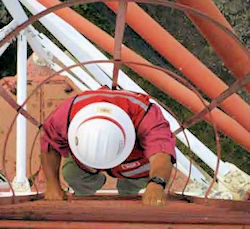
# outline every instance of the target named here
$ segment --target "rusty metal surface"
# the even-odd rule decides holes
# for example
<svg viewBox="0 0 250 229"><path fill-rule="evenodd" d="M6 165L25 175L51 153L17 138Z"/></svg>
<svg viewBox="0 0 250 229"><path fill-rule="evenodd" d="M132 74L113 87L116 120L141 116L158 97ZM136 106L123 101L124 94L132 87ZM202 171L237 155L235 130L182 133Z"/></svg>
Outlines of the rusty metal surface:
<svg viewBox="0 0 250 229"><path fill-rule="evenodd" d="M126 198L111 196L98 196L86 198L71 198L67 201L53 201L35 200L42 198L42 195L34 196L26 196L11 198L0 198L0 228L80 228L85 227L89 229L94 228L178 228L210 228L216 226L216 228L247 228L250 224L250 205L249 201L243 202L229 201L211 200L207 198L209 192L217 176L218 163L214 178L206 194L206 199L185 196L173 197L170 198L167 205L163 207L157 207L143 206L139 197L133 198ZM113 87L117 85L118 70L122 64L139 65L154 68L169 74L174 78L190 88L184 80L173 73L162 68L138 63L120 61L121 43L124 28L117 25L117 35L115 41L115 50L114 61L89 61L81 64L101 63L115 63ZM210 105L204 104L204 110L184 123L180 131L186 127L195 124L202 117L221 103L231 94L237 90L249 81L249 75L244 78L245 82L239 80L226 91L212 101ZM46 14L64 6L68 6L84 1L76 0L63 3L59 6L53 7L31 18L20 26L1 41L0 46L24 27L34 21ZM62 69L59 73L50 73L40 80L38 80L38 86L32 92L32 96L41 89L40 98L40 107L44 107L44 99L42 95L46 94L43 84L47 83L54 77L61 72L69 69L79 64ZM153 4L159 4L195 13L211 21L216 24L212 19L201 13L183 5L165 1L157 0ZM8 95L3 87L0 87L0 95L19 113L25 112L22 107L13 102L12 97ZM26 112L29 120L35 119L33 125L40 126L44 118L44 110L43 115L39 114L38 121L34 117ZM32 161L32 153L35 143L35 139L32 144L30 156L30 162ZM218 24L219 27L227 32L235 39L234 34L230 34L224 27ZM191 88L203 102L202 98L195 88ZM218 162L220 157L220 145L217 146ZM117 24L125 24L124 15ZM125 14L125 7L122 7L122 13ZM3 163L5 160L5 150L4 148ZM190 172L184 190L189 181ZM138 2L152 2L147 0ZM216 136L217 134L216 127L214 126ZM85 2L97 2L89 0ZM219 138L215 140L219 144ZM60 82L64 84L68 82ZM32 166L30 163L30 171Z"/></svg>
<svg viewBox="0 0 250 229"><path fill-rule="evenodd" d="M67 97L75 95L77 91L71 81L63 77L58 75L46 67L43 67L35 65L31 57L28 61L28 93L29 95L26 101L22 106L27 102L28 104L28 110L34 118L38 120L42 123L48 114L62 101ZM0 98L1 110L8 115L4 116L6 118L0 121L1 126L6 126L6 128L1 132L3 144L3 153L1 159L0 167L8 180L13 179L15 172L15 146L15 129L12 128L16 117L16 111L9 106L5 101ZM43 192L45 189L45 179L41 170L39 154L39 143L37 140L38 134L37 127L28 122L29 129L28 134L28 144L27 157L28 161L27 166L28 177L31 178L34 185L33 191L38 192ZM177 172L177 176L172 176L174 181L171 183L173 187L169 186L169 190L184 191L185 187L183 180L187 180L187 183L192 181L181 175L180 171L174 170ZM16 77L8 78L0 81L0 85L2 84L5 90L9 91L16 87ZM105 185L104 189L116 189L115 185L116 181L112 180L111 184L109 184L111 179L108 177L107 185ZM67 93L65 92L68 87L72 89L71 93ZM5 124L13 119L11 127ZM15 193L12 198L13 198L12 202L15 202ZM54 99L54 92L58 96ZM14 97L13 93L9 93L13 98ZM86 64L90 64L91 62L83 63ZM9 190L0 190L1 191L11 191ZM104 61L107 62L114 62L112 61ZM7 148L7 141L9 146ZM9 184L11 188L11 183L9 183ZM14 190L12 190L13 194Z"/></svg>
<svg viewBox="0 0 250 229"><path fill-rule="evenodd" d="M118 14L116 20L115 38L114 43L115 41L114 48L113 59L118 61L119 62L114 62L113 76L112 83L112 89L116 89L117 87L118 76L120 67L121 67L121 62L120 64L119 60L121 60L121 52L124 34L125 27L126 23L126 19L127 3L126 1L119 1L119 9Z"/></svg>
<svg viewBox="0 0 250 229"><path fill-rule="evenodd" d="M95 63L111 63L115 62L113 60L101 61L95 60L97 61L89 61L81 63L76 64L65 68L58 72L43 78L41 80L37 86L33 90L26 100L20 107L24 106L24 105L43 85L48 84L52 79L60 73L73 67L81 65L85 65ZM139 65L156 69L166 73L170 75L174 78L179 80L190 87L190 84L184 79L180 77L174 73L161 67L144 64L133 62L126 62L120 61L121 63L126 64L135 65ZM208 195L216 179L218 168L218 164L220 157L220 152L219 135L218 135L216 127L212 121L215 132L216 140L217 152L218 160L214 177L213 176L213 181L207 191L205 197L207 198ZM11 127L8 132L4 143L3 152L3 163L5 160L6 148L9 135L11 131L16 118L16 115L12 122ZM203 100L202 100L201 96L198 91L194 88L192 88L193 90L204 104L205 109L207 109L207 107ZM189 173L188 178L186 182L186 184L182 192L184 192L186 186L188 182L189 182L191 169L189 171ZM3 165L5 174L6 175L7 173L6 174L5 164ZM14 192L12 189L13 195L14 197ZM7 177L8 180L8 175ZM191 164L190 167L191 168Z"/></svg>
<svg viewBox="0 0 250 229"><path fill-rule="evenodd" d="M58 228L63 229L69 229L82 228L95 229L99 228L104 229L136 229L140 228L149 229L189 229L194 227L194 225L186 224L161 224L155 223L151 224L139 223L126 223L98 222L78 222L56 221L51 222L45 221L32 221L10 220L2 220L0 226L0 228L29 228L52 229ZM228 224L222 225L212 225L196 224L194 228L204 229L215 229L213 228L220 229L249 229L249 227L242 225L226 225Z"/></svg>
<svg viewBox="0 0 250 229"><path fill-rule="evenodd" d="M1 197L0 200L0 206L3 205L7 205L5 206L10 205L20 203L32 201L36 200L43 199L43 194L37 194L35 195L19 196L14 197L16 198L8 197Z"/></svg>
<svg viewBox="0 0 250 229"><path fill-rule="evenodd" d="M87 222L122 223L153 224L169 224L173 223L178 224L207 224L250 225L250 213L245 211L238 211L227 208L222 208L211 206L201 205L194 203L187 203L186 201L174 200L169 200L166 206L161 207L143 206L140 198L116 198L112 197L109 198L101 196L100 197L90 198L78 198L65 201L47 201L41 200L10 205L0 205L0 220L17 220L44 221Z"/></svg>
<svg viewBox="0 0 250 229"><path fill-rule="evenodd" d="M127 64L119 60L121 50L121 46L125 23L126 6L129 1L125 1L120 3L120 8L117 19L116 31L115 40L114 61L109 61L115 64L114 70L113 87L115 87L117 82L118 72L121 64ZM191 12L213 23L229 34L232 38L237 40L237 37L229 30L215 21L211 18L204 14L196 10L181 4L165 1L158 0L153 2L149 0L139 0L135 2L141 2L157 4L166 6L178 9L184 11ZM18 31L34 21L47 14L61 8L75 4L80 3L91 3L96 1L94 0L89 0L85 1L77 0L71 0L50 8L44 11L37 15L33 16L26 22L19 26L12 32L8 35L0 42L0 46L9 39L13 36L18 33ZM197 95L204 104L204 112L199 114L193 122L192 124L196 123L204 114L209 113L211 119L212 121L212 117L209 112L223 101L225 100L225 96L231 94L235 89L233 85L216 100L213 100L208 110L207 104L203 102L202 98L195 88L191 88ZM213 180L208 189L205 195L206 199L216 179L218 170L218 164L220 157L220 151L219 136L216 127L213 123L216 139L216 146L218 158L215 174ZM26 102L20 106L14 103L11 99L11 97L5 98L8 95L5 90L1 90L1 96L3 97L16 109L18 113L23 112L22 107ZM46 83L56 75L51 73L50 76L42 81L36 89L32 92L30 96L34 93L45 83ZM187 86L187 83L183 79L175 74L171 73L172 77ZM6 140L4 144L3 157L3 162L5 155L7 142L8 140L8 135L10 134L11 128L7 135ZM169 71L163 69L155 66L149 66L162 71L169 74ZM81 64L100 63L103 61L90 61ZM34 120L36 121L35 125L39 126L39 130L42 125L39 121ZM190 170L186 184L183 190L184 191L188 181L189 183L191 168ZM70 69L73 66L66 68L65 67L62 71ZM15 117L11 125L12 127L15 121ZM4 164L4 172L6 176L6 170ZM239 41L239 46L244 50ZM140 65L140 63L131 63L129 64L135 64ZM32 116L28 118L31 120L33 118ZM249 77L244 77L249 80ZM144 67L150 67L145 65L144 65ZM182 130L183 126L179 129ZM109 62L108 60L103 62ZM242 86L239 82L239 86ZM190 88L190 85L186 87ZM12 191L14 197L14 191ZM61 71L57 73L58 75ZM27 100L30 98L29 96ZM25 115L29 115L28 113Z"/></svg>
<svg viewBox="0 0 250 229"><path fill-rule="evenodd" d="M45 75L47 76L40 79L42 80L38 80L37 85L33 89L27 98L24 102L20 107L22 108L30 99L34 97L35 94L39 92L40 89L44 87L44 85L50 85L51 87L51 81L52 83L55 76L56 78L59 74L72 68L81 65L86 65L96 63L113 63L116 61L112 60L95 60L93 61L88 61L80 63L75 64L71 66L66 67L63 69L55 73L49 75ZM192 89L199 98L203 104L205 108L207 107L200 94L196 88L191 85L188 81L174 73L173 72L158 66L151 65L133 62L131 61L118 61L122 64L129 65L136 65L151 68L156 69L170 75L173 78L178 80L188 87ZM12 130L19 111L18 111L11 123L11 125L8 131L7 132L6 137L4 141L3 147L2 162L5 162L5 158L9 136ZM219 163L220 155L220 150L219 137L215 124L212 122L215 131L217 149L218 161ZM14 191L11 186L11 184L9 181L9 177L7 171L5 167L5 163L3 163L3 171L6 177L11 188L13 195L13 199L15 196ZM182 192L183 193L190 179L191 171L191 163L190 165L189 174ZM212 183L211 183L206 196L207 197L209 192L211 189L215 181L217 172L215 172L215 175ZM211 122L213 119L209 112L209 114L211 119ZM12 105L8 100L5 101ZM50 87L49 91L52 91ZM218 164L217 162L217 166L218 168ZM57 103L55 104L58 104L58 100ZM59 100L62 101L62 99ZM46 113L49 114L49 112Z"/></svg>
<svg viewBox="0 0 250 229"><path fill-rule="evenodd" d="M28 160L27 167L27 174L29 178L39 170L40 170L40 147L37 128L44 119L57 105L68 97L73 96L79 91L70 80L62 76L56 75L49 81L47 81L36 91L37 85L41 84L47 76L52 74L55 72L46 67L35 65L31 56L28 61L28 94L30 99L27 104L28 106L28 111L23 111L30 116L28 116L28 132L27 155ZM6 77L0 81L0 94L7 95L7 100L4 96L0 98L0 105L1 103L0 113L4 114L0 121L1 126L0 131L0 139L1 151L2 153L0 159L0 171L2 171L7 179L11 188L10 180L12 180L15 174L15 146L16 142L15 137L15 130L14 126L17 114L22 112L22 108L18 113L15 108L22 107L23 105L19 106L16 102L14 93L16 85L16 77ZM37 182L33 181L35 188ZM15 196L14 191L12 189L13 196ZM45 190L40 188L40 192ZM0 190L1 191L11 191L9 190ZM57 96L55 99L55 93ZM41 182L40 178L38 182Z"/></svg>

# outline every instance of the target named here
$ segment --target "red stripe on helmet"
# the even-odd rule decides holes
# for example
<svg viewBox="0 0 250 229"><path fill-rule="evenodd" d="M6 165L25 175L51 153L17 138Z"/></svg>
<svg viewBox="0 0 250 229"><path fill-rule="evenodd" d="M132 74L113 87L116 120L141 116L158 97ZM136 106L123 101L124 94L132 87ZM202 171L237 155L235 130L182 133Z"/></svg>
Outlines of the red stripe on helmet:
<svg viewBox="0 0 250 229"><path fill-rule="evenodd" d="M88 121L95 119L102 119L107 120L113 123L117 126L119 127L119 128L122 132L123 136L126 142L126 137L124 128L115 120L109 117L105 116L98 115L96 116L95 116L88 118L81 123L82 124Z"/></svg>

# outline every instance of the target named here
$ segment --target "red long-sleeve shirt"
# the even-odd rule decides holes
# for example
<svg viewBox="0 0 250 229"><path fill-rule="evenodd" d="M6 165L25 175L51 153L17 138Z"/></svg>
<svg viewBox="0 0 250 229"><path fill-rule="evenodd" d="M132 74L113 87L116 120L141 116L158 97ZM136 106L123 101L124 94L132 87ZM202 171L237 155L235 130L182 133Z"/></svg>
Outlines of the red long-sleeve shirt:
<svg viewBox="0 0 250 229"><path fill-rule="evenodd" d="M168 121L164 118L162 113L160 109L157 105L153 104L150 108L148 112L140 124L137 131L137 140L142 148L142 152L144 157L148 158L157 153L164 153L172 155L175 159L175 151L174 149L176 142L175 136L171 133ZM43 133L41 139L41 150L43 154L48 151L50 147L62 155L60 156L66 157L70 152L70 148L68 142L67 136L68 124L68 116L71 104L72 104L73 98L65 100L54 112L52 112L46 120L43 125ZM142 155L129 155L128 161L137 157Z"/></svg>

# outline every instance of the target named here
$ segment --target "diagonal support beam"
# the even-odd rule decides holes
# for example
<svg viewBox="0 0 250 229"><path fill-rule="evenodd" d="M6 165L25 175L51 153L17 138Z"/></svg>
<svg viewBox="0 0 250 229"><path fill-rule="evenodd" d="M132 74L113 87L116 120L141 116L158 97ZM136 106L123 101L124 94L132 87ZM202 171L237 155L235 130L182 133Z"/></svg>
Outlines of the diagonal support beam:
<svg viewBox="0 0 250 229"><path fill-rule="evenodd" d="M121 52L122 44L124 33L126 20L127 2L128 1L122 0L120 1L119 2L119 8L116 21L116 25L114 47L114 60L118 62L115 62L113 72L113 76L112 89L116 89L117 86L118 76L119 71L121 63L118 61L121 60Z"/></svg>
<svg viewBox="0 0 250 229"><path fill-rule="evenodd" d="M211 111L215 108L217 107L227 98L238 91L238 90L246 85L250 82L250 74L249 74L247 75L246 75L242 78L239 79L234 83L226 90L214 99L212 101L208 107L204 109L200 112L196 114L184 123L183 126L174 131L174 134L177 134L181 132L182 130L187 128L196 123L200 120Z"/></svg>
<svg viewBox="0 0 250 229"><path fill-rule="evenodd" d="M17 27L17 22L14 20L12 21L7 25L1 29L0 30L0 41L8 34L12 31ZM2 55L11 43L11 41L6 43L1 47L0 48L0 56Z"/></svg>
<svg viewBox="0 0 250 229"><path fill-rule="evenodd" d="M14 99L9 95L8 91L6 91L0 84L0 96L15 110L21 114L28 119L31 123L39 128L41 127L41 123L38 121L24 109L23 110L22 106L18 105Z"/></svg>

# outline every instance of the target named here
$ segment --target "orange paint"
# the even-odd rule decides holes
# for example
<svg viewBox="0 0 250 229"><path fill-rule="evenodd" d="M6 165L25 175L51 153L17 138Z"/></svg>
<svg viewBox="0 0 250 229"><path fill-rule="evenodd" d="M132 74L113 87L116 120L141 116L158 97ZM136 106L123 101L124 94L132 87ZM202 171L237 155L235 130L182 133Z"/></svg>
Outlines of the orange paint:
<svg viewBox="0 0 250 229"><path fill-rule="evenodd" d="M211 71L197 58L183 46L170 34L155 21L143 10L135 3L129 3L126 18L129 25L145 40L155 49L188 78L208 96L213 99L226 90L229 87ZM234 94L221 103L222 110L224 110L245 128L250 132L250 106L236 94ZM106 5L117 13L118 5L116 2L107 2ZM205 6L207 1L202 0ZM139 18L141 20L135 20L135 18ZM237 66L241 69L241 64Z"/></svg>
<svg viewBox="0 0 250 229"><path fill-rule="evenodd" d="M155 85L161 90L191 110L196 113L202 110L204 106L194 93L190 90L164 73L155 69L147 68L141 66L131 65L129 67L146 79ZM69 8L65 8L60 10L56 11L57 16L58 15L74 27L90 40L95 43L100 47L108 52L112 54L114 46L114 39L109 35L93 24ZM212 111L213 119L219 129L247 149L250 150L250 133L234 120L218 109L215 109ZM122 51L122 61L132 61L141 63L150 64L150 63L125 46L123 46ZM47 7L51 7L55 5L61 3L56 0L39 0L40 3ZM211 121L208 115L205 118L206 120L211 122Z"/></svg>
<svg viewBox="0 0 250 229"><path fill-rule="evenodd" d="M187 14L188 16L193 22L202 34L213 47L216 53L220 56L227 67L236 76L240 78L249 73L250 73L250 53L247 55L239 46L235 40L234 40L228 35L219 28L213 24L204 19L193 14ZM218 9L214 3L210 0L175 0L184 5L192 7L206 14L211 17L234 33L233 29ZM246 89L250 92L250 84L246 85Z"/></svg>

